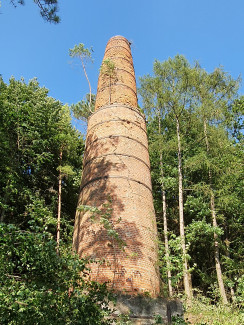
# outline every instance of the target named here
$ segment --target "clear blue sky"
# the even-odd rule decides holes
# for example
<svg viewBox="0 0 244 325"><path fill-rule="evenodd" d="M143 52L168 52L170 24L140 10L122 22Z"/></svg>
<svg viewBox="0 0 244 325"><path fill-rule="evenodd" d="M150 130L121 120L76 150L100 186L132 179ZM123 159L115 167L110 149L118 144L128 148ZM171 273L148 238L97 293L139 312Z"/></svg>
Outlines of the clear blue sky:
<svg viewBox="0 0 244 325"><path fill-rule="evenodd" d="M163 61L178 54L183 54L192 63L196 60L209 72L220 65L236 79L240 74L244 77L244 0L125 0L121 1L111 0L59 0L61 23L57 25L45 23L41 17L37 6L30 0L25 0L26 4L15 8L11 5L9 0L2 0L0 11L0 71L6 83L12 75L17 79L24 77L26 81L36 76L41 86L47 87L50 91L50 95L64 103L74 103L82 99L89 90L84 76L80 67L71 63L68 53L68 49L79 43L84 43L86 47L94 46L94 63L87 66L93 92L96 92L98 73L108 39L115 35L122 35L132 41L132 50L137 80L141 76L152 72L153 63L155 59ZM244 87L240 86L240 94L244 94Z"/></svg>

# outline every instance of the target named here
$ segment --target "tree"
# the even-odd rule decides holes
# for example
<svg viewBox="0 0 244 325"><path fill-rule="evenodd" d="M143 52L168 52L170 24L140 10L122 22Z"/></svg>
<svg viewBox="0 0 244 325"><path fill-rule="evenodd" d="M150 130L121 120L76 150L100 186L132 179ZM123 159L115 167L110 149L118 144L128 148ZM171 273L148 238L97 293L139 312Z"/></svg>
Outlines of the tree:
<svg viewBox="0 0 244 325"><path fill-rule="evenodd" d="M165 138L162 131L162 120L165 116L165 112L164 108L160 106L157 95L157 86L155 85L156 81L152 78L147 76L141 79L141 86L138 92L142 95L144 107L144 111L150 120L151 124L156 127L158 131L156 135L154 134L150 134L150 140L149 144L150 148L155 152L159 153L159 157L160 175L158 176L161 187L162 216L163 218L163 228L165 251L165 256L166 262L168 287L169 297L172 297L173 294L171 269L170 254L168 239L168 225L167 216L166 193L166 188L164 179L165 175L164 172L163 159L163 155L165 147Z"/></svg>
<svg viewBox="0 0 244 325"><path fill-rule="evenodd" d="M60 163L60 151L62 151L62 166L71 166L74 173L71 177L62 179L63 195L63 212L65 229L71 233L70 223L74 221L75 209L75 203L78 195L81 160L84 144L79 132L72 127L69 109L58 101L48 96L48 89L40 88L36 80L31 80L28 85L23 81L17 81L12 78L8 86L2 81L0 85L1 90L0 99L0 139L0 150L1 154L0 161L0 210L1 220L8 223L22 224L22 227L26 227L30 218L30 213L36 212L36 217L41 223L46 222L49 229L56 235L59 169ZM38 217L38 209L42 210L44 214Z"/></svg>
<svg viewBox="0 0 244 325"><path fill-rule="evenodd" d="M243 169L241 165L243 160L243 136L241 130L243 126L243 96L237 99L238 82L220 68L216 69L212 73L208 73L200 67L198 63L191 67L183 56L178 56L163 63L156 61L154 65L154 76L146 76L141 79L141 86L140 93L143 99L143 108L148 120L149 151L151 164L153 192L159 232L164 239L164 249L159 251L166 255L167 239L164 232L169 226L168 238L170 267L174 291L181 287L181 283L177 281L177 277L184 276L184 287L187 280L184 275L191 274L193 286L212 299L220 299L223 303L227 303L227 299L239 304L242 299L243 277L241 270L243 266L240 256L243 256L243 241L240 231L243 220ZM167 218L160 216L166 211L163 197L164 192L167 203ZM163 259L164 264L162 268L163 273L168 270L167 258ZM180 243L177 236L180 223ZM175 217L178 212L180 216L178 223ZM167 225L162 226L162 219L167 221ZM176 191L176 181L178 185L178 195ZM181 255L178 247L181 242ZM175 172L176 162L178 178ZM183 267L180 260L182 256Z"/></svg>
<svg viewBox="0 0 244 325"><path fill-rule="evenodd" d="M230 104L231 99L233 99L238 87L238 83L220 69L216 69L211 75L199 68L197 69L198 73L196 83L196 87L199 99L198 108L198 113L203 122L203 135L206 147L206 154L208 158L211 154L211 150L208 131L209 124L223 121L225 117L227 109ZM216 232L214 232L214 251L216 271L220 293L222 299L224 304L227 304L228 302L225 290L221 267L218 236ZM215 199L212 168L209 164L208 171L208 176L210 196L210 207L212 218L212 223L214 228L217 228L216 206Z"/></svg>
<svg viewBox="0 0 244 325"><path fill-rule="evenodd" d="M60 119L57 126L59 130L58 138L59 146L59 164L58 169L57 167L59 173L58 178L58 198L57 221L57 239L56 237L57 245L57 253L59 252L60 238L61 213L61 209L62 181L65 176L66 177L73 175L74 173L71 166L67 165L63 166L63 154L72 147L72 136L70 136L70 127L71 119L70 112L68 106L63 106L61 111L60 109Z"/></svg>
<svg viewBox="0 0 244 325"><path fill-rule="evenodd" d="M230 106L230 110L228 112L227 124L228 128L232 131L231 134L236 140L238 142L243 141L243 134L244 124L243 120L244 110L244 96L240 96L242 97L236 99L233 104L233 105Z"/></svg>
<svg viewBox="0 0 244 325"><path fill-rule="evenodd" d="M34 0L34 3L36 3L40 10L40 13L43 19L48 22L53 23L58 23L60 22L60 18L57 14L58 10L58 5L57 7L58 1L59 0ZM16 3L23 5L25 4L25 1L23 0L10 0L10 1L16 8Z"/></svg>
<svg viewBox="0 0 244 325"><path fill-rule="evenodd" d="M77 57L80 59L82 64L83 70L89 86L89 95L90 93L89 106L91 113L92 111L91 107L92 101L92 95L91 86L86 70L86 62L89 61L93 62L93 60L91 54L93 51L93 49L91 47L90 49L86 48L85 47L83 43L79 43L78 45L75 45L73 49L69 49L69 54L72 58Z"/></svg>
<svg viewBox="0 0 244 325"><path fill-rule="evenodd" d="M72 127L69 108L52 98L48 96L48 90L40 87L35 79L26 84L24 80L18 81L12 78L8 85L0 80L0 212L1 216L0 235L0 324L7 324L90 324L110 324L111 320L107 317L110 313L108 305L110 298L105 286L86 280L87 271L86 266L87 261L72 254L71 245L71 237L73 233L73 224L80 181L81 158L84 146L80 133ZM62 241L59 240L60 224L62 225Z"/></svg>
<svg viewBox="0 0 244 325"><path fill-rule="evenodd" d="M106 76L109 77L109 105L111 102L111 90L112 82L118 81L117 80L115 68L115 63L110 60L111 59L107 59L105 60L104 60L100 69L100 73L106 77Z"/></svg>
<svg viewBox="0 0 244 325"><path fill-rule="evenodd" d="M90 98L90 94L87 94L85 100L82 100L75 104L72 104L71 107L70 107L76 119L84 121L86 124L88 121L89 116L93 113L95 109L95 105L96 95L92 94L91 97L91 105L89 100Z"/></svg>
<svg viewBox="0 0 244 325"><path fill-rule="evenodd" d="M59 324L63 325L72 324L95 324L107 325L113 322L107 317L111 312L107 302L111 300L111 296L106 289L106 285L87 281L85 276L87 272L86 265L86 261L71 253L70 248L60 247L61 254L56 254L56 243L45 229L22 230L18 227L11 224L7 225L0 223L0 321L2 325L8 325L19 324L24 325L35 324L39 324L43 325L48 324Z"/></svg>
<svg viewBox="0 0 244 325"><path fill-rule="evenodd" d="M154 75L155 73L154 82L155 88L154 92L161 107L163 107L169 116L170 115L174 120L176 129L177 141L178 171L178 188L179 210L179 217L180 235L183 260L183 276L185 292L188 302L191 303L192 294L188 267L187 254L185 239L184 213L183 206L183 185L182 162L182 152L181 145L182 147L181 130L181 121L185 111L191 108L193 95L192 91L193 87L191 80L191 67L184 57L179 55L174 58L162 63L155 61L154 66Z"/></svg>

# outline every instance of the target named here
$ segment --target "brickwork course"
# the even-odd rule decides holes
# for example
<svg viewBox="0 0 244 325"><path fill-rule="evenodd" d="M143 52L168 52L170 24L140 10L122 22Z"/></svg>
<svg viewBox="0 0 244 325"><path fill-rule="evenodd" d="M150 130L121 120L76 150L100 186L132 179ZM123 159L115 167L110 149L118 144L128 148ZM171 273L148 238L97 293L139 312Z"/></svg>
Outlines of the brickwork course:
<svg viewBox="0 0 244 325"><path fill-rule="evenodd" d="M81 187L78 206L95 206L105 213L109 222L109 227L104 226L101 222L101 216L91 211L81 211L77 210L73 240L73 249L82 257L92 258L95 262L90 264L90 279L101 282L107 282L111 289L117 292L133 295L147 293L154 297L159 296L159 275L157 261L157 234L155 214L153 204L147 134L145 119L138 109L135 75L129 40L121 36L115 36L108 41L98 82L95 111L90 117L88 123ZM106 69L109 65L113 67L109 74Z"/></svg>

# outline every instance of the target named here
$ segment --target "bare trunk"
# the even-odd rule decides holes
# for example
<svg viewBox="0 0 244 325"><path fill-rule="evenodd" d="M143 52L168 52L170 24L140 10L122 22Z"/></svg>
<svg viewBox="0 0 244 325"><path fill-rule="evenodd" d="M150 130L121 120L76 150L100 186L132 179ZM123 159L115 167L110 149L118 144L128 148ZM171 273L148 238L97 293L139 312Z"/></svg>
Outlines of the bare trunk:
<svg viewBox="0 0 244 325"><path fill-rule="evenodd" d="M163 215L164 235L165 248L165 252L167 271L168 285L169 293L169 297L172 297L173 293L171 277L171 267L169 251L168 237L167 222L167 214L166 197L163 182L162 183L161 187L162 193L162 199ZM160 154L160 160L161 176L163 179L163 173L162 158L162 154Z"/></svg>
<svg viewBox="0 0 244 325"><path fill-rule="evenodd" d="M226 248L226 254L229 259L230 257L229 247L230 243L228 239L225 240ZM230 290L232 302L235 302L236 300L235 292L232 286L230 289Z"/></svg>
<svg viewBox="0 0 244 325"><path fill-rule="evenodd" d="M85 76L87 80L89 87L89 107L91 114L93 111L91 109L91 96L92 98L91 86L88 76L86 72L85 66L83 60L81 56L81 58L82 65L84 72Z"/></svg>
<svg viewBox="0 0 244 325"><path fill-rule="evenodd" d="M58 204L57 221L57 249L56 247L57 253L59 253L60 237L60 232L61 214L61 200L62 182L62 173L61 169L62 155L62 149L60 152L60 157L59 155L60 161L60 166L58 182Z"/></svg>
<svg viewBox="0 0 244 325"><path fill-rule="evenodd" d="M1 214L0 223L3 223L4 221L5 214L5 210L3 207Z"/></svg>
<svg viewBox="0 0 244 325"><path fill-rule="evenodd" d="M186 255L185 233L184 232L184 222L183 201L183 188L182 167L181 146L180 129L179 119L177 118L176 118L177 130L178 153L178 167L179 189L179 213L180 233L181 245L183 256L183 277L185 293L187 298L187 303L191 305L192 299L192 293L189 276L188 271L188 265Z"/></svg>
<svg viewBox="0 0 244 325"><path fill-rule="evenodd" d="M5 189L6 192L4 193L3 202L1 214L0 221L2 223L4 222L5 214L5 210L4 206L7 202L9 196L8 187L10 182L8 179L7 184L7 185Z"/></svg>
<svg viewBox="0 0 244 325"><path fill-rule="evenodd" d="M172 283L171 278L171 267L169 249L168 239L167 220L167 213L166 198L163 180L164 175L163 168L163 164L162 153L160 150L160 169L162 180L161 186L162 196L162 201L163 217L164 235L165 251L166 263L167 271L168 285L169 293L169 297L172 297L173 295ZM159 134L161 134L161 124L160 115L158 119L159 130Z"/></svg>
<svg viewBox="0 0 244 325"><path fill-rule="evenodd" d="M215 264L216 270L219 289L221 298L224 304L228 304L228 302L225 290L224 285L221 267L219 249L218 236L214 231L214 250ZM209 168L209 177L210 193L211 191L210 198L210 206L212 218L212 221L213 227L217 227L217 223L215 205L215 198L212 186L212 175L211 168ZM207 133L207 124L205 119L204 122L204 133L207 152L208 155L209 153L209 143Z"/></svg>
<svg viewBox="0 0 244 325"><path fill-rule="evenodd" d="M5 205L7 201L8 193L5 193L4 196L3 201L3 205L1 213L0 222L3 223L4 221L5 214L5 210L4 205Z"/></svg>

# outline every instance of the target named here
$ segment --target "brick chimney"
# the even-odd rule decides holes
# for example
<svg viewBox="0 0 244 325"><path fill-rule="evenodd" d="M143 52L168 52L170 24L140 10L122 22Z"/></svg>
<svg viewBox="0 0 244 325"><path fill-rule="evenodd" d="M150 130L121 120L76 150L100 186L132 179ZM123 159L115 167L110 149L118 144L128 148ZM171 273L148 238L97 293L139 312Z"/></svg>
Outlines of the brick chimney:
<svg viewBox="0 0 244 325"><path fill-rule="evenodd" d="M98 82L95 111L90 117L88 123L82 178L78 206L85 206L96 207L100 212L85 209L81 211L77 210L73 240L74 250L82 257L89 257L98 263L91 263L90 279L101 282L107 282L110 288L117 292L131 295L147 293L154 297L159 296L159 280L157 260L157 234L155 214L153 204L147 134L144 115L137 108L137 97L135 76L129 40L121 36L115 36L109 40L106 48Z"/></svg>

